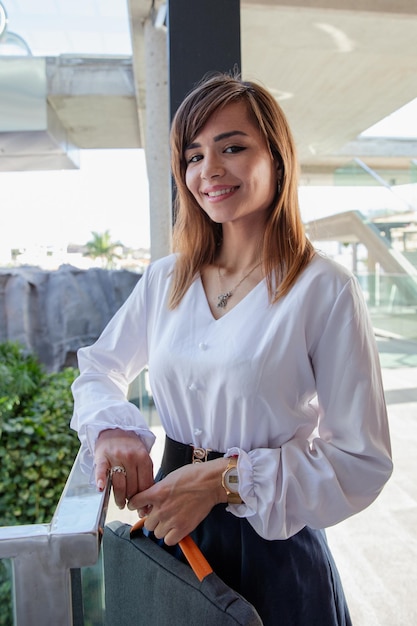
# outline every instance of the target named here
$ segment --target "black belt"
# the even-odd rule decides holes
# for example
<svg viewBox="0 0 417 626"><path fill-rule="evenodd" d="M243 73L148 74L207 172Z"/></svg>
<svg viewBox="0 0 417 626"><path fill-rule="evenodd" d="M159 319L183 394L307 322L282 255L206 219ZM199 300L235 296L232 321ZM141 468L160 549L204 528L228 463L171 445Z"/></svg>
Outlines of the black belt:
<svg viewBox="0 0 417 626"><path fill-rule="evenodd" d="M195 463L199 463L223 457L225 453L214 451L208 449L196 447L178 442L166 436L164 452L161 463L161 469L164 475L165 475L187 464Z"/></svg>

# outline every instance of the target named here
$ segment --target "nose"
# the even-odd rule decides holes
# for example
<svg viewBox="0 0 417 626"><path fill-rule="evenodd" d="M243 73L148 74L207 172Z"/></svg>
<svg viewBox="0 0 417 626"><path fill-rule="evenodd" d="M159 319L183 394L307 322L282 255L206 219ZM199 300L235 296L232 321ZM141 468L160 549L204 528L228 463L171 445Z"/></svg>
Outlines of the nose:
<svg viewBox="0 0 417 626"><path fill-rule="evenodd" d="M202 165L201 174L201 178L205 180L210 180L210 179L222 176L224 173L224 167L219 156L215 153L213 154L206 154L203 160Z"/></svg>

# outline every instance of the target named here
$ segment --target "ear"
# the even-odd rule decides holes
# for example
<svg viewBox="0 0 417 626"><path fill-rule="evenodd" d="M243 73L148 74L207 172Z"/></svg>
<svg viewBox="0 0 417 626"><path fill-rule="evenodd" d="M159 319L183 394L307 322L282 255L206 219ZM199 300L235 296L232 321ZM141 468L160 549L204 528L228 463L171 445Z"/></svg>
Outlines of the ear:
<svg viewBox="0 0 417 626"><path fill-rule="evenodd" d="M283 172L283 163L281 158L280 155L276 154L274 155L272 155L277 173L279 178L282 178Z"/></svg>
<svg viewBox="0 0 417 626"><path fill-rule="evenodd" d="M276 175L277 185L278 195L282 194L281 193L284 171L282 163L280 161L276 161L275 165L276 167Z"/></svg>
<svg viewBox="0 0 417 626"><path fill-rule="evenodd" d="M283 178L284 173L283 166L280 162L276 162L275 166L276 166L277 179L277 183L280 185L281 185Z"/></svg>

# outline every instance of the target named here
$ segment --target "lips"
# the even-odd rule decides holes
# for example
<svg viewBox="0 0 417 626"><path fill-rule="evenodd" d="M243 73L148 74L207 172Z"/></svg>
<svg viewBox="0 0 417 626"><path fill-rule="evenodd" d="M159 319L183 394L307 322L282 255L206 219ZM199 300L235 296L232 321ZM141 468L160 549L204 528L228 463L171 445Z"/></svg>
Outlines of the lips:
<svg viewBox="0 0 417 626"><path fill-rule="evenodd" d="M238 189L238 185L234 187L230 187L213 190L204 192L204 195L208 196L210 198L216 198L227 195L233 192Z"/></svg>

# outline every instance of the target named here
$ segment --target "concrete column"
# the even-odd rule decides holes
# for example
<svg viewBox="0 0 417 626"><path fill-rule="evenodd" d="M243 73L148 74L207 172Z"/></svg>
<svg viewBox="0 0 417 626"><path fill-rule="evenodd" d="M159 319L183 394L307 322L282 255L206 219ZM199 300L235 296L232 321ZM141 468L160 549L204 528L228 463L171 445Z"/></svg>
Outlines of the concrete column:
<svg viewBox="0 0 417 626"><path fill-rule="evenodd" d="M165 22L158 19L158 12L151 3L140 0L128 0L130 20L134 74L140 138L140 142L145 151L149 188L151 256L153 260L169 254L171 247L171 230L172 218L170 173L168 140L169 134L167 48L167 36Z"/></svg>
<svg viewBox="0 0 417 626"><path fill-rule="evenodd" d="M150 227L151 253L152 261L168 254L171 250L172 212L170 171L169 130L168 66L167 53L167 34L165 26L155 27L151 18L147 18L144 30L145 38L145 74L146 96L145 151L149 185L150 201Z"/></svg>

